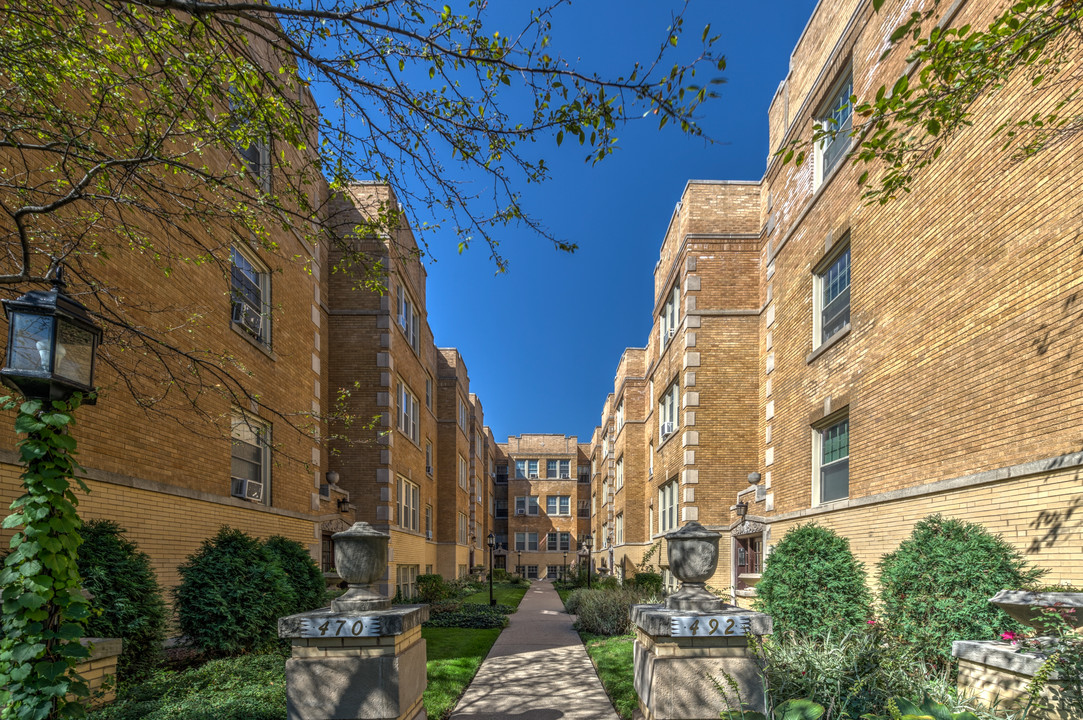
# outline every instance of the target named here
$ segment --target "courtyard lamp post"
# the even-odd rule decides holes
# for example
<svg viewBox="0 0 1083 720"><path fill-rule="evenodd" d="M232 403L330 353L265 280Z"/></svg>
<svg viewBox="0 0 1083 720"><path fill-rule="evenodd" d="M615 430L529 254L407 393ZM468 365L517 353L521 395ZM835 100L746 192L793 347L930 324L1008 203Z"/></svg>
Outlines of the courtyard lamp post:
<svg viewBox="0 0 1083 720"><path fill-rule="evenodd" d="M75 560L77 545L69 537L81 525L70 490L70 480L75 477L75 441L69 433L75 403L67 404L74 395L94 392L95 352L103 334L83 305L66 294L61 268L56 267L51 291L33 290L14 300L2 300L9 326L8 343L0 380L27 399L22 405L8 399L5 409L17 409L15 431L28 437L19 444L25 497L14 505L4 527L20 527L15 539L35 539L7 558L4 571L13 578L7 592L37 601L19 606L5 616L9 652L34 669L21 682L21 706L37 717L57 718L82 705L87 691L75 684L75 667L83 653L77 650L89 614ZM33 545L58 548L57 552L25 551ZM32 581L32 577L43 574L51 579L47 587ZM82 402L93 404L93 395Z"/></svg>
<svg viewBox="0 0 1083 720"><path fill-rule="evenodd" d="M590 589L591 585L592 564L591 555L591 550L593 543L593 536L588 533L583 539L583 543L586 550L586 558L588 570L587 583L587 588Z"/></svg>
<svg viewBox="0 0 1083 720"><path fill-rule="evenodd" d="M564 550L563 555L562 577L562 581L567 581L566 572L567 562L567 558L568 552Z"/></svg>
<svg viewBox="0 0 1083 720"><path fill-rule="evenodd" d="M517 549L517 556L518 556L516 572L520 575L525 577L525 573L523 569L521 558L522 551Z"/></svg>
<svg viewBox="0 0 1083 720"><path fill-rule="evenodd" d="M494 555L494 551L496 543L494 533L490 532L487 537L487 545L489 549L489 592L490 606L494 606L496 603L494 598L493 585Z"/></svg>

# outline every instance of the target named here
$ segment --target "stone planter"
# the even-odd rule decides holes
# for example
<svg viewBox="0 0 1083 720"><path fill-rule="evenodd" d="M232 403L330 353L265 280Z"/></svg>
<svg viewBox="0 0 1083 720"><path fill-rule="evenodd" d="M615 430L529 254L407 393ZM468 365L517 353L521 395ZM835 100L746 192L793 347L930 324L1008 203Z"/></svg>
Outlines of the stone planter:
<svg viewBox="0 0 1083 720"><path fill-rule="evenodd" d="M682 583L680 590L666 599L666 608L671 609L702 611L714 611L730 606L707 590L704 583L714 575L718 562L720 533L705 528L696 521L690 521L678 530L666 535L668 560L670 572Z"/></svg>
<svg viewBox="0 0 1083 720"><path fill-rule="evenodd" d="M332 609L337 612L364 612L390 609L391 600L375 591L374 584L384 576L387 568L387 553L390 536L376 530L366 522L357 522L347 530L333 535L336 571L350 586L344 595L332 601Z"/></svg>
<svg viewBox="0 0 1083 720"><path fill-rule="evenodd" d="M1043 608L1055 608L1075 611L1060 613L1066 622L1078 632L1083 626L1083 593L1075 592L1036 592L1003 590L993 597L990 602L1005 611L1014 619L1040 631L1045 631L1037 621L1043 616Z"/></svg>

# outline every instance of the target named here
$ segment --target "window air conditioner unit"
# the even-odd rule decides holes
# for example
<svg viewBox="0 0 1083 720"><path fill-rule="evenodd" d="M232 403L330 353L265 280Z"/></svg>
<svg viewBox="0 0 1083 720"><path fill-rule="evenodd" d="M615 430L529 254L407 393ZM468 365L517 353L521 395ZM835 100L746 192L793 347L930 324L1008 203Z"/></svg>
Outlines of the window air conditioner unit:
<svg viewBox="0 0 1083 720"><path fill-rule="evenodd" d="M529 475L529 479L538 479L538 477L539 477L537 473L532 473Z"/></svg>
<svg viewBox="0 0 1083 720"><path fill-rule="evenodd" d="M431 530L427 530L429 531L426 531L426 537L429 541L433 539L433 533Z"/></svg>
<svg viewBox="0 0 1083 720"><path fill-rule="evenodd" d="M260 336L262 328L262 315L249 305L243 302L234 302L232 309L232 320L256 336Z"/></svg>
<svg viewBox="0 0 1083 720"><path fill-rule="evenodd" d="M231 478L231 492L232 496L248 500L254 502L262 502L263 494L263 483L243 478Z"/></svg>
<svg viewBox="0 0 1083 720"><path fill-rule="evenodd" d="M667 339L668 339L672 340L674 337L676 333L676 328L670 328L667 332Z"/></svg>
<svg viewBox="0 0 1083 720"><path fill-rule="evenodd" d="M661 426L661 434L663 438L665 438L671 435L675 432L675 423L671 422L664 422Z"/></svg>
<svg viewBox="0 0 1083 720"><path fill-rule="evenodd" d="M476 498L477 503L480 504L482 503L482 497L481 495L477 495Z"/></svg>
<svg viewBox="0 0 1083 720"><path fill-rule="evenodd" d="M526 514L525 510L516 510L515 515L518 516L522 516Z"/></svg>
<svg viewBox="0 0 1083 720"><path fill-rule="evenodd" d="M433 467L430 465L426 465L426 473L430 475L433 473Z"/></svg>

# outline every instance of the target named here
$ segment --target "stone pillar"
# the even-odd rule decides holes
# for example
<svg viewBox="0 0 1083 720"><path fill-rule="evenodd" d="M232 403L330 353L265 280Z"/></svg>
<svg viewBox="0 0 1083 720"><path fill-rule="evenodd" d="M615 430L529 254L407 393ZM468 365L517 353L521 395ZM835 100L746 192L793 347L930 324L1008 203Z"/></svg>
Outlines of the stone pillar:
<svg viewBox="0 0 1083 720"><path fill-rule="evenodd" d="M292 639L292 655L286 662L288 720L423 720L427 717L421 700L426 684L426 646L421 634L421 623L428 618L428 606L410 605L380 611L356 612L339 612L326 608L279 619L279 636Z"/></svg>
<svg viewBox="0 0 1083 720"><path fill-rule="evenodd" d="M286 661L288 720L424 720L426 716L421 697L426 686L426 645L421 636L421 625L428 617L427 605L391 606L390 600L374 591L373 583L385 575L389 536L374 529L367 523L357 522L347 531L334 534L336 567L350 586L342 597L332 601L331 607L279 619L279 637L292 639L292 657Z"/></svg>
<svg viewBox="0 0 1083 720"><path fill-rule="evenodd" d="M717 567L719 534L691 521L679 530L666 536L670 570L682 583L682 587L662 605L637 605L632 607L632 619L636 629L634 649L634 684L645 720L716 720L721 710L749 710L767 712L761 668L749 647L750 636L771 634L772 622L769 616L730 605L706 590L705 584Z"/></svg>

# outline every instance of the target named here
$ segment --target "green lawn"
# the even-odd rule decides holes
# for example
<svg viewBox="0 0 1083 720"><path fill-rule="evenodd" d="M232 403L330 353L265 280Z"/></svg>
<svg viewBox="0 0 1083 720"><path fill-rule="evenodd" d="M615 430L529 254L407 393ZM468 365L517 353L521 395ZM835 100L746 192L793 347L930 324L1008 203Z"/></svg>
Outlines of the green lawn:
<svg viewBox="0 0 1083 720"><path fill-rule="evenodd" d="M637 707L637 697L633 682L633 650L634 636L628 635L611 637L580 633L589 655L596 666L600 679L615 708L622 718L629 720Z"/></svg>
<svg viewBox="0 0 1083 720"><path fill-rule="evenodd" d="M424 705L429 719L438 720L449 715L471 681L501 630L495 629L422 628L422 635L427 644L427 667L428 685L424 693Z"/></svg>
<svg viewBox="0 0 1083 720"><path fill-rule="evenodd" d="M506 583L494 583L494 597L497 603L517 607L527 590L529 586L518 586ZM489 604L489 595L488 586L484 590L464 597L462 602L485 604Z"/></svg>
<svg viewBox="0 0 1083 720"><path fill-rule="evenodd" d="M566 604L568 598L575 589L558 589L557 592L560 598L562 603Z"/></svg>

